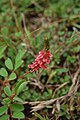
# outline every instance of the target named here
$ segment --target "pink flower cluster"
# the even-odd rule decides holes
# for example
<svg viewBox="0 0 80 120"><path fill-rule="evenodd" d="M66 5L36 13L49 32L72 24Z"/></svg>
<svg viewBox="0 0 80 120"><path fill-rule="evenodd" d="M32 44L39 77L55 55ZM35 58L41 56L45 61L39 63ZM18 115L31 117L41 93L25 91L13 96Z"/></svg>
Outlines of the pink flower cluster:
<svg viewBox="0 0 80 120"><path fill-rule="evenodd" d="M41 51L40 51L38 56L36 58L32 64L28 65L28 69L29 67L32 71L32 72L36 70L40 70L38 69L42 68L44 69L48 67L45 65L50 63L50 58L52 57L52 53L51 55L50 51L47 51L43 50Z"/></svg>

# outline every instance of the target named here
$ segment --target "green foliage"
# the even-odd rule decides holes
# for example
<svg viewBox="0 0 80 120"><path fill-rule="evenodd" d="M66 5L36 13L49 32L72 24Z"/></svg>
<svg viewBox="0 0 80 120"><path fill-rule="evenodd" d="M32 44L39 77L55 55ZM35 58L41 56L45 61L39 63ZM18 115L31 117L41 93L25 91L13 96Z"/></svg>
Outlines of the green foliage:
<svg viewBox="0 0 80 120"><path fill-rule="evenodd" d="M12 109L12 111L23 111L24 109L23 105L15 103L11 105Z"/></svg>
<svg viewBox="0 0 80 120"><path fill-rule="evenodd" d="M2 35L6 36L10 33L9 32L7 27L3 27L1 30Z"/></svg>
<svg viewBox="0 0 80 120"><path fill-rule="evenodd" d="M16 118L21 119L25 118L24 114L23 113L18 111L19 112L13 112L13 113L12 117L18 119Z"/></svg>
<svg viewBox="0 0 80 120"><path fill-rule="evenodd" d="M16 56L15 61L16 62L17 62L22 59L22 58L24 55L26 51L22 50L20 50Z"/></svg>
<svg viewBox="0 0 80 120"><path fill-rule="evenodd" d="M16 56L15 61L15 65L14 70L18 69L22 64L23 62L22 57L24 56L25 52L24 50L20 50Z"/></svg>
<svg viewBox="0 0 80 120"><path fill-rule="evenodd" d="M5 61L5 65L8 69L12 70L13 68L13 64L10 58L9 58Z"/></svg>
<svg viewBox="0 0 80 120"><path fill-rule="evenodd" d="M0 117L0 120L8 120L9 119L9 115L4 115Z"/></svg>
<svg viewBox="0 0 80 120"><path fill-rule="evenodd" d="M17 78L16 74L13 72L12 72L9 77L9 80L13 80Z"/></svg>
<svg viewBox="0 0 80 120"><path fill-rule="evenodd" d="M17 96L26 86L27 82L24 80L20 80L16 85L15 89Z"/></svg>
<svg viewBox="0 0 80 120"><path fill-rule="evenodd" d="M4 77L7 77L8 75L8 73L6 69L5 68L1 68L0 71L0 75Z"/></svg>
<svg viewBox="0 0 80 120"><path fill-rule="evenodd" d="M10 105L11 101L10 98L4 98L3 100L3 104L6 105Z"/></svg>
<svg viewBox="0 0 80 120"><path fill-rule="evenodd" d="M23 62L23 60L22 60L15 62L15 66L14 70L18 69L22 64Z"/></svg>
<svg viewBox="0 0 80 120"><path fill-rule="evenodd" d="M7 87L4 87L4 92L7 96L11 96L11 91L9 86L5 86Z"/></svg>
<svg viewBox="0 0 80 120"><path fill-rule="evenodd" d="M14 101L22 103L24 102L20 97L16 96L13 98Z"/></svg>
<svg viewBox="0 0 80 120"><path fill-rule="evenodd" d="M61 69L56 69L56 73L61 74L69 71L68 70L67 68L59 68Z"/></svg>
<svg viewBox="0 0 80 120"><path fill-rule="evenodd" d="M3 45L0 45L0 59L5 55L3 54L6 49L7 46L5 45L1 46Z"/></svg>
<svg viewBox="0 0 80 120"><path fill-rule="evenodd" d="M20 38L22 35L22 33L20 32L16 32L15 35L16 38Z"/></svg>
<svg viewBox="0 0 80 120"><path fill-rule="evenodd" d="M3 115L7 110L8 109L6 105L1 107L0 108L0 115Z"/></svg>

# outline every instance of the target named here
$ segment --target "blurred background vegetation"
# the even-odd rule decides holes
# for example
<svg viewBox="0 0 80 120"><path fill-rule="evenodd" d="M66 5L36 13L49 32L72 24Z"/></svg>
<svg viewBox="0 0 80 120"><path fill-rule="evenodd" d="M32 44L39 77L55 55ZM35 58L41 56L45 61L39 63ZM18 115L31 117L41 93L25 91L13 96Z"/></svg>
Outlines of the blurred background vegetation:
<svg viewBox="0 0 80 120"><path fill-rule="evenodd" d="M25 78L28 82L28 83L24 89L22 90L18 96L20 98L24 101L30 101L32 102L37 101L48 100L60 97L66 95L72 89L70 89L73 83L73 80L76 73L79 68L80 64L80 9L80 0L0 0L0 68L5 67L4 62L7 58L11 58L14 66L15 60L15 56L20 52L21 52L23 59L24 62L20 62L20 66L16 71L16 73L18 77L24 74L28 69L27 65L34 61L34 60L39 51L43 49L44 43L44 38L46 35L50 43L50 50L53 55L53 57L50 64L47 69L48 70L41 70L37 72L31 73L25 76ZM43 109L37 111L34 115L30 113L31 108L32 109L30 105L26 104L23 106L25 107L24 112L26 117L25 120L79 120L80 118L80 86L79 84L80 76L78 73L76 80L78 83L75 91L72 97L73 98L71 98L56 102L47 106ZM12 86L18 82L17 77L14 82L11 83ZM1 96L0 101L1 102L2 101L2 97ZM76 84L76 82L74 86L73 88L75 88ZM0 78L4 80L1 76ZM9 70L8 73L10 72Z"/></svg>

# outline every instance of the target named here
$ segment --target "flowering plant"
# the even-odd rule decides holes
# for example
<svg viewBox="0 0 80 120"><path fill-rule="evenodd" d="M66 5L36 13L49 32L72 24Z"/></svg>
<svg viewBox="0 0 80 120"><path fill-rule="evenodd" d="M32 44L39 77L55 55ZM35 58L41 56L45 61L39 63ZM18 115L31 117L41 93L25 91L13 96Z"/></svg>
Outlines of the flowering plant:
<svg viewBox="0 0 80 120"><path fill-rule="evenodd" d="M32 64L28 65L28 69L29 67L32 71L39 70L41 68L45 69L46 68L48 67L45 65L50 63L50 58L52 57L52 53L51 55L50 51L47 51L43 50L41 51L40 51L38 56L36 58Z"/></svg>

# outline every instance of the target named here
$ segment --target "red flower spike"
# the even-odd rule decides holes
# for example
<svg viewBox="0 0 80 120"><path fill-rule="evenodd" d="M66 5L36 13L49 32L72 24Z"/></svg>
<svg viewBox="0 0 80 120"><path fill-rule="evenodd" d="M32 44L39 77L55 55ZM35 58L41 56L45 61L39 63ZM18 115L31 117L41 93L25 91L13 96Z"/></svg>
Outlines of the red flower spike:
<svg viewBox="0 0 80 120"><path fill-rule="evenodd" d="M41 51L40 51L38 56L36 58L32 64L28 65L28 69L29 67L32 71L39 70L41 68L45 69L46 68L48 67L45 65L50 63L50 58L52 57L52 53L51 55L50 51L47 51L43 50Z"/></svg>

